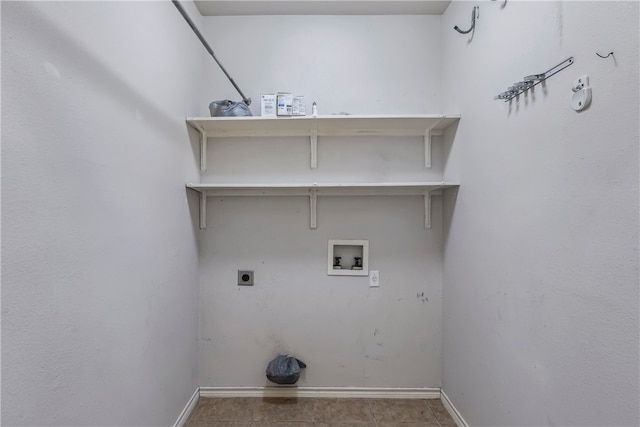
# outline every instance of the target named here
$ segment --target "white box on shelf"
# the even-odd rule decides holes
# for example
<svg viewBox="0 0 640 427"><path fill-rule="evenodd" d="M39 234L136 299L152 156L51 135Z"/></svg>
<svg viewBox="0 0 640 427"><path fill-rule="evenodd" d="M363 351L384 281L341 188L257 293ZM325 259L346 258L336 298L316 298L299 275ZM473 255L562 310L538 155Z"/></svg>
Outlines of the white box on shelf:
<svg viewBox="0 0 640 427"><path fill-rule="evenodd" d="M275 94L261 94L261 117L275 117L277 108L277 100Z"/></svg>
<svg viewBox="0 0 640 427"><path fill-rule="evenodd" d="M327 275L357 276L368 276L369 256L369 240L355 240L333 239L328 241L328 256Z"/></svg>
<svg viewBox="0 0 640 427"><path fill-rule="evenodd" d="M292 116L293 99L293 95L290 93L277 93L277 116Z"/></svg>
<svg viewBox="0 0 640 427"><path fill-rule="evenodd" d="M305 96L294 96L292 106L292 115L295 116L306 116L306 105Z"/></svg>

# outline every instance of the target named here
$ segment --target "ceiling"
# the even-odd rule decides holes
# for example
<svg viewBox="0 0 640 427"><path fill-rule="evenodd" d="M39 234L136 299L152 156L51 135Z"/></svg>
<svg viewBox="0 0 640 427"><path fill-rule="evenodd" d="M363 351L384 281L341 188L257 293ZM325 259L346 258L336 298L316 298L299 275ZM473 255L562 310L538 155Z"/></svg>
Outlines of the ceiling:
<svg viewBox="0 0 640 427"><path fill-rule="evenodd" d="M451 0L281 0L277 1L267 0L195 0L195 4L203 16L267 15L441 15L447 8Z"/></svg>

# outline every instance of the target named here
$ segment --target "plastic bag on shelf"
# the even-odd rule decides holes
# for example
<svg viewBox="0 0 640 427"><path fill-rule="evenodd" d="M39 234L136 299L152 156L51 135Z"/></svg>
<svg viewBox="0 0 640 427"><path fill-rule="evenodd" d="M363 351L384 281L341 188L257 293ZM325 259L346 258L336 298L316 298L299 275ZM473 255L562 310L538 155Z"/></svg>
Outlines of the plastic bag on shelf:
<svg viewBox="0 0 640 427"><path fill-rule="evenodd" d="M234 102L230 100L223 100L219 101L214 101L210 103L209 107L210 113L212 117L232 117L253 116L247 104L241 101L239 102Z"/></svg>

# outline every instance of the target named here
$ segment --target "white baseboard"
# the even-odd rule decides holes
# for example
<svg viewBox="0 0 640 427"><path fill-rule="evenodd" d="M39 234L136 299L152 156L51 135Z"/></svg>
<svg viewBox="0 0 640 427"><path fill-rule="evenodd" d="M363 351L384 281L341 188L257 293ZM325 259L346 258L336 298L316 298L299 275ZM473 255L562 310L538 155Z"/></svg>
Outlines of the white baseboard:
<svg viewBox="0 0 640 427"><path fill-rule="evenodd" d="M200 395L199 387L197 388L187 403L185 407L174 424L174 427L183 427L187 421L189 417L195 408L198 402Z"/></svg>
<svg viewBox="0 0 640 427"><path fill-rule="evenodd" d="M220 398L221 397L292 397L325 398L391 398L414 399L436 399L440 398L440 388L376 388L336 387L319 387L275 386L273 387L200 387L200 397Z"/></svg>
<svg viewBox="0 0 640 427"><path fill-rule="evenodd" d="M460 413L455 407L446 394L443 389L441 392L441 400L445 408L449 413L455 422L458 427L469 427L469 425L464 419Z"/></svg>

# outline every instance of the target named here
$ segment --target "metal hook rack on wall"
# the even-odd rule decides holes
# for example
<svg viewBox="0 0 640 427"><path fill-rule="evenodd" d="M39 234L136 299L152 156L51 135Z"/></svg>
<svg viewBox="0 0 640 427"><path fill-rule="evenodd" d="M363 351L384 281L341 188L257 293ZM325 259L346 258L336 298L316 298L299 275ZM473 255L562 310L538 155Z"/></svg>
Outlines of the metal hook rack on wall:
<svg viewBox="0 0 640 427"><path fill-rule="evenodd" d="M495 100L504 100L505 102L510 100L542 82L553 75L573 64L574 60L574 57L570 57L567 59L543 73L539 74L535 74L524 77L522 81L516 82L505 91L494 97Z"/></svg>

